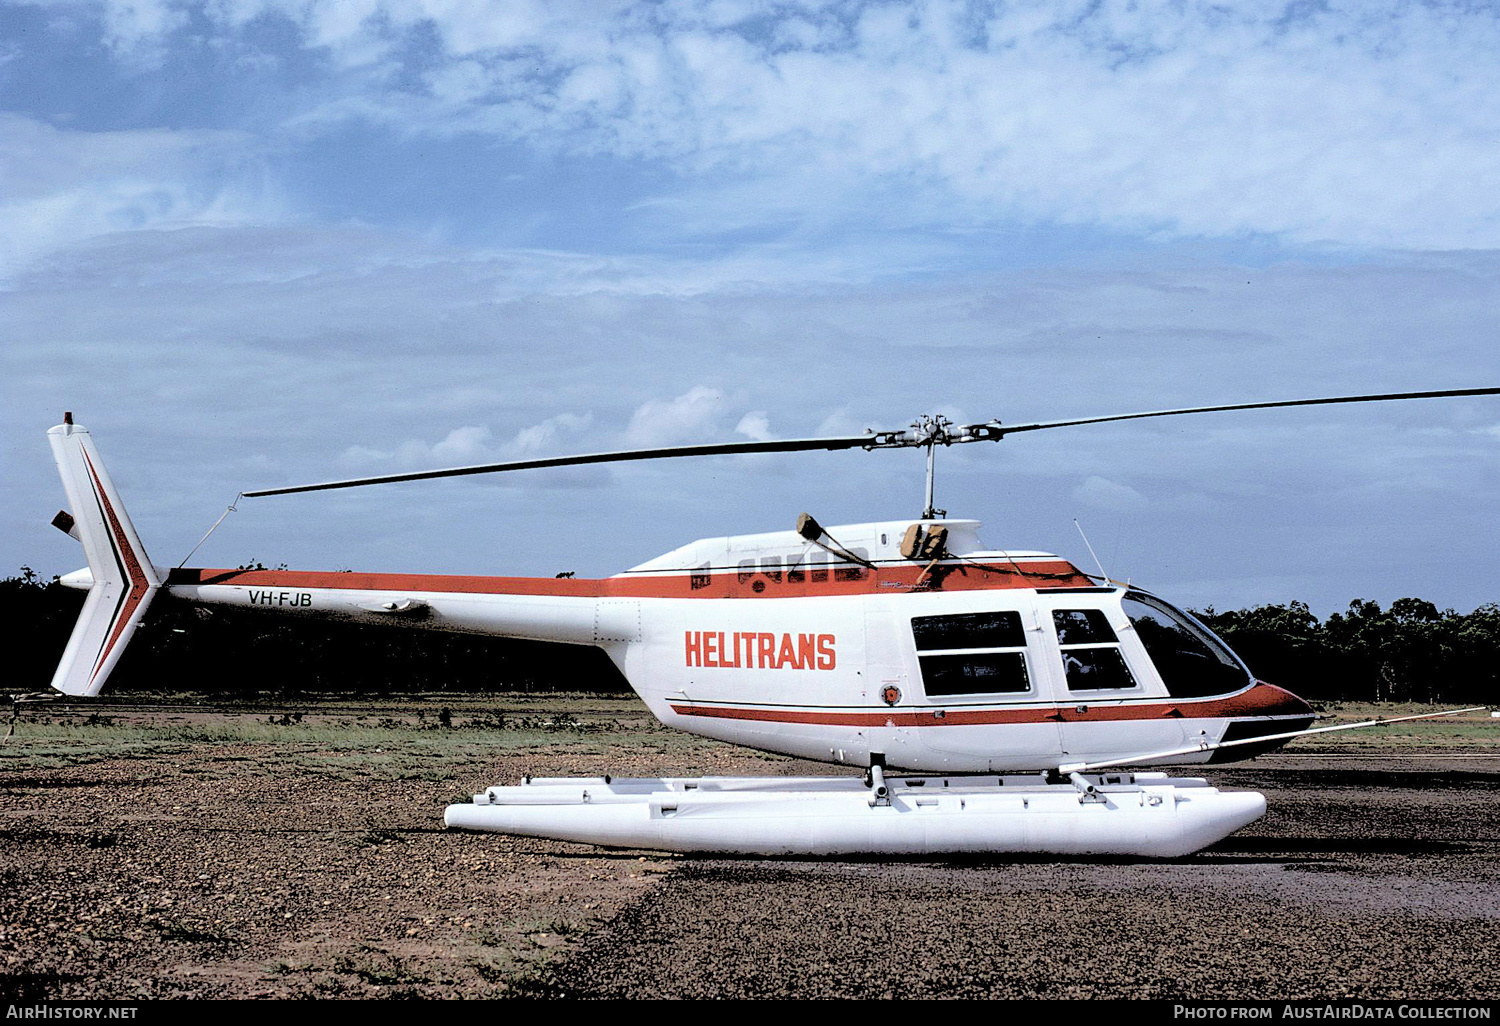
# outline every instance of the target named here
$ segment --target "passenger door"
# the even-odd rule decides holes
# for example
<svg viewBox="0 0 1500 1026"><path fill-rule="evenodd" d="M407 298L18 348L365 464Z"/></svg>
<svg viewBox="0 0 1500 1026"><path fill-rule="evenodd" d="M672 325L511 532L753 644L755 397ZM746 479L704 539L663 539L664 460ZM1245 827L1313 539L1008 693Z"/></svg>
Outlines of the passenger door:
<svg viewBox="0 0 1500 1026"><path fill-rule="evenodd" d="M931 751L977 771L1016 772L1055 766L1060 755L1060 727L1049 702L1050 686L1043 662L1048 650L1034 609L1023 594L1007 596L1011 608L996 608L995 596L979 596L947 611L908 617L903 627L925 707L933 717L931 725L920 728L923 741Z"/></svg>

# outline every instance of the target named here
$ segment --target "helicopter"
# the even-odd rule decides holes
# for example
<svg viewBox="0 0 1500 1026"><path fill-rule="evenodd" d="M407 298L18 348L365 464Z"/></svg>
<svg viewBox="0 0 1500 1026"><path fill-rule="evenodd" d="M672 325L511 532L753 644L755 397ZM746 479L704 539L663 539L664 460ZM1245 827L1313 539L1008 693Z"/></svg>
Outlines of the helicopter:
<svg viewBox="0 0 1500 1026"><path fill-rule="evenodd" d="M1496 395L1500 388L1471 388L1230 404L1025 423L954 424L943 416L925 415L906 428L835 437L702 444L550 457L243 491L244 499L440 478L627 461L754 453L925 448L925 507L912 519L826 527L804 512L791 530L698 540L607 578L587 579L159 567L151 563L87 430L68 415L47 433L70 505L52 523L82 543L88 566L58 579L89 594L51 683L55 692L96 696L159 592L188 603L599 647L660 722L700 736L852 769L844 777L526 778L518 785L493 787L445 810L446 826L621 847L758 855L1030 853L1178 857L1212 844L1264 815L1265 796L1140 767L1181 767L1252 757L1309 734L1397 720L1314 727L1314 708L1287 690L1257 679L1236 653L1195 617L1143 588L1089 573L1054 553L986 548L976 520L950 518L933 504L936 450L1036 431L1117 421L1286 407Z"/></svg>

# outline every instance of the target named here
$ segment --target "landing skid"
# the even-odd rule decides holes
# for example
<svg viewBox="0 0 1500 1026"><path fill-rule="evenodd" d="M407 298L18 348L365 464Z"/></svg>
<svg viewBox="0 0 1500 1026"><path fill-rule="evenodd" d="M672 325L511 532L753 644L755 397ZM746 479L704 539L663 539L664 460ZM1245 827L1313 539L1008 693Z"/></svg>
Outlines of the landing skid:
<svg viewBox="0 0 1500 1026"><path fill-rule="evenodd" d="M1266 799L1258 792L1220 792L1201 778L1171 778L1163 773L1074 773L1068 783L1049 783L1037 775L969 777L884 777L869 785L857 778L818 777L588 778L533 778L518 786L493 786L467 804L449 805L444 816L447 827L621 847L696 853L827 856L1025 853L1175 857L1194 852L1261 818Z"/></svg>

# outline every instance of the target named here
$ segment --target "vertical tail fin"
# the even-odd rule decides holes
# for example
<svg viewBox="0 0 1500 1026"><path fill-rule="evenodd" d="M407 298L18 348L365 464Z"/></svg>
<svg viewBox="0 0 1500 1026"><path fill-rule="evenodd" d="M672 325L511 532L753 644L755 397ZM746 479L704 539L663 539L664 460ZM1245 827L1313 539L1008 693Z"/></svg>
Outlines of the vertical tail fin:
<svg viewBox="0 0 1500 1026"><path fill-rule="evenodd" d="M73 425L70 413L63 424L49 429L49 438L75 522L73 526L84 548L92 581L85 604L52 681L52 688L70 695L95 695L100 691L162 581L150 562L86 429Z"/></svg>

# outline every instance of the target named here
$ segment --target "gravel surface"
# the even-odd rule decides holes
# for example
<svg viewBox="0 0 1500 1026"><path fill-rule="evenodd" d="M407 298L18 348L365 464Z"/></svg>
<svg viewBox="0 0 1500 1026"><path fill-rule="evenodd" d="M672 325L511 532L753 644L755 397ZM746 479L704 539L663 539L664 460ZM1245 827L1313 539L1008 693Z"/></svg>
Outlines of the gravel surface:
<svg viewBox="0 0 1500 1026"><path fill-rule="evenodd" d="M1270 756L1247 768L1211 772L1219 784L1259 787L1271 803L1267 818L1201 854L1175 861L1025 860L938 862L693 861L664 878L650 897L611 921L548 973L552 993L571 996L624 997L1323 999L1500 999L1500 766L1482 770L1402 760L1353 765Z"/></svg>
<svg viewBox="0 0 1500 1026"><path fill-rule="evenodd" d="M427 749L396 738L380 748L327 754L318 745L191 739L113 755L47 759L27 746L24 725L0 762L0 996L15 999L378 997L837 997L1500 998L1500 764L1483 756L1349 759L1275 756L1209 773L1220 786L1259 787L1271 802L1268 817L1203 854L1177 861L882 861L705 860L442 830L442 807L490 783L513 782L523 773L807 773L827 770L698 742L632 744L568 743L514 747L458 767L421 770Z"/></svg>

